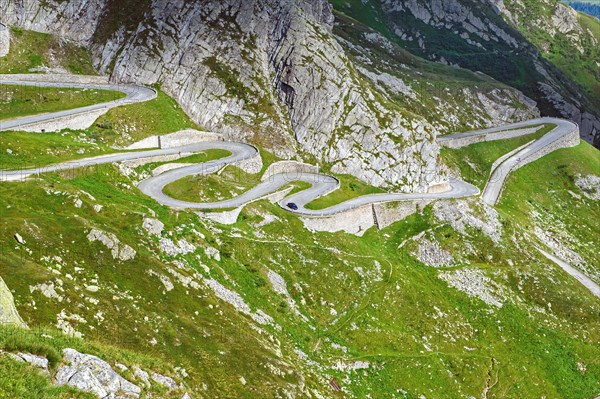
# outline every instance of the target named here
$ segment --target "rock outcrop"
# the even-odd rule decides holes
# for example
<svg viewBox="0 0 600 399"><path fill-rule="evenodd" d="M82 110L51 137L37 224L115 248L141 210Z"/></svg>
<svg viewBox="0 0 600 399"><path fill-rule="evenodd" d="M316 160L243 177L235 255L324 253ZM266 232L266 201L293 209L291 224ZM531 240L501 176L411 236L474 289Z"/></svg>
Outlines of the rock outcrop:
<svg viewBox="0 0 600 399"><path fill-rule="evenodd" d="M11 358L20 362L24 362L29 364L37 368L45 374L49 376L49 362L45 357L29 353L24 353L20 352L18 353L7 353ZM0 350L0 354L2 353Z"/></svg>
<svg viewBox="0 0 600 399"><path fill-rule="evenodd" d="M10 32L9 28L5 25L1 23L0 24L0 58L7 56L10 50Z"/></svg>
<svg viewBox="0 0 600 399"><path fill-rule="evenodd" d="M73 349L68 348L63 351L64 359L68 364L58 368L55 378L55 385L68 385L96 395L100 398L139 398L141 393L141 388L128 381L115 372L109 364L98 357L87 354L80 353Z"/></svg>
<svg viewBox="0 0 600 399"><path fill-rule="evenodd" d="M111 252L112 257L117 260L123 261L127 261L132 259L136 256L136 252L133 248L126 244L121 243L120 241L114 234L101 231L97 229L93 229L88 233L87 237L90 242L98 241L105 245Z"/></svg>
<svg viewBox="0 0 600 399"><path fill-rule="evenodd" d="M6 324L13 325L21 327L27 327L25 323L20 316L14 304L14 299L12 294L2 278L0 276L0 324Z"/></svg>

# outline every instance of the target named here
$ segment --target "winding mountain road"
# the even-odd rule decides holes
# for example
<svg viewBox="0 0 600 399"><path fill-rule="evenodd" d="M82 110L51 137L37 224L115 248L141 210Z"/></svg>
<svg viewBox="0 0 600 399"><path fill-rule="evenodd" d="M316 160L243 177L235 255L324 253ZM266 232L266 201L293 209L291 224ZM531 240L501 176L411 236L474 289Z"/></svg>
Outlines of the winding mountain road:
<svg viewBox="0 0 600 399"><path fill-rule="evenodd" d="M455 134L441 137L437 140L441 143L468 137L486 136L536 125L547 124L555 124L555 128L540 138L531 142L515 153L500 162L492 171L491 175L481 196L483 201L491 205L495 205L499 198L503 187L510 172L536 159L536 154L546 150L558 142L564 139L575 132L578 141L579 127L574 123L567 120L556 118L545 117L532 120L507 125L499 127Z"/></svg>
<svg viewBox="0 0 600 399"><path fill-rule="evenodd" d="M147 179L139 184L140 190L160 203L173 208L205 210L237 208L275 192L293 181L304 181L312 186L285 198L278 204L285 209L303 216L318 217L329 216L369 204L413 200L428 200L461 198L479 194L479 189L468 183L453 178L449 182L450 190L438 193L385 193L360 196L322 210L310 210L304 206L317 198L336 190L340 182L332 176L314 173L275 174L241 195L224 201L200 203L177 200L163 193L165 186L184 177L195 175L206 175L217 172L225 166L249 159L257 155L259 150L249 144L219 141L215 142L205 142L176 147L117 153L58 164L45 167L10 171L0 171L0 181L17 181L39 174L158 156L174 155L180 153L195 153L212 149L225 149L232 155L220 159L178 168ZM541 118L501 127L445 136L438 139L441 143L473 136L490 136L503 131L548 123L557 124L556 128L541 138L532 142L519 151L503 160L491 173L491 177L482 195L483 200L492 205L496 202L509 172L528 162L532 155L547 148L577 130L577 126L569 121L553 118ZM155 90L135 85L96 84L69 82L39 81L44 78L36 75L37 81L9 79L4 74L0 78L0 84L23 85L33 85L49 87L111 90L126 93L126 98L76 109L31 116L0 122L0 130L14 130L29 125L84 113L154 99L157 94ZM293 210L285 205L294 202L298 208Z"/></svg>
<svg viewBox="0 0 600 399"><path fill-rule="evenodd" d="M10 77L10 75L0 75L0 84L5 85L12 85L42 87L70 89L103 90L123 92L126 96L116 100L92 105L75 109L29 116L4 121L0 120L0 131L21 129L29 125L52 121L57 119L89 113L93 111L106 110L124 105L147 101L151 100L157 97L157 92L153 89L141 86L125 84L114 84L66 82L61 82L34 80L20 80ZM32 78L42 79L43 75L35 75Z"/></svg>

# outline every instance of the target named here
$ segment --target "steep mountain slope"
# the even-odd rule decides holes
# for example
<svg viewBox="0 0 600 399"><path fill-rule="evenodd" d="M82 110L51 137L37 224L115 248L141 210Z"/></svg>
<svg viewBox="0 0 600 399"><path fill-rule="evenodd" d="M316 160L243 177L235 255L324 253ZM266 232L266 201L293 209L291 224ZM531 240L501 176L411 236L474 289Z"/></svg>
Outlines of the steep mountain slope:
<svg viewBox="0 0 600 399"><path fill-rule="evenodd" d="M0 397L56 399L106 397L103 390L94 395L54 384L70 376L73 350L98 357L96 371L85 370L72 381L108 389L93 378L117 373L140 388L141 395L117 392L119 398L389 398L588 399L600 395L600 300L538 250L556 254L599 283L600 152L584 142L544 157L512 174L497 207L488 207L476 198L411 205L417 212L380 230L372 227L361 236L313 231L299 218L266 199L247 206L233 224L223 224L191 212L166 208L143 194L134 184L157 168L192 159L148 160L148 165L117 164L46 174L23 182L0 182L0 322L28 323L30 331L0 324ZM365 13L364 24L342 13L334 16L325 2L229 0L225 2L114 0L0 0L2 23L61 34L92 49L93 63L116 79L160 84L202 125L259 145L263 172L283 155L324 162L326 169L352 173L375 184L424 189L441 164L474 184L483 185L493 158L524 144L531 136L439 152L433 135L525 119L540 112L522 93L483 74L428 61L415 56L389 37L377 15ZM112 109L87 130L40 134L4 131L0 136L0 170L51 163L105 153L144 138L197 127L163 91L156 100ZM189 196L232 196L263 177L230 166L212 177L193 177ZM345 195L382 190L341 176ZM46 369L22 361L32 353L48 361ZM191 157L194 162L221 157L223 152L208 152ZM12 35L10 52L22 54Z"/></svg>
<svg viewBox="0 0 600 399"><path fill-rule="evenodd" d="M337 9L369 25L413 53L438 62L460 66L475 71L481 71L504 83L517 88L536 101L542 113L570 118L581 125L583 137L590 143L598 143L600 128L600 85L600 55L598 51L600 38L600 22L582 14L578 14L567 6L557 1L514 1L492 0L488 2L479 2L468 0L439 1L405 0L390 0L352 1L336 0L332 2Z"/></svg>
<svg viewBox="0 0 600 399"><path fill-rule="evenodd" d="M98 354L116 369L118 363L162 372L176 379L192 397L339 397L454 398L458 397L523 398L555 397L583 399L600 393L599 301L590 292L541 255L536 248L562 242L561 252L579 259L579 266L598 282L598 254L589 238L598 236L599 202L589 197L595 192L580 184L578 177L600 176L595 149L584 143L538 161L508 184L505 198L496 211L473 200L434 203L412 216L381 231L370 230L363 236L312 232L296 217L265 200L247 207L233 226L215 223L189 212L173 212L142 195L116 165L63 174L50 174L28 182L0 184L1 275L12 292L19 312L30 326L54 327L15 338L0 328L0 346L6 350L32 351L44 355L72 347ZM137 374L124 374L137 384L144 384ZM182 397L178 391L158 397ZM64 333L84 339L64 338Z"/></svg>
<svg viewBox="0 0 600 399"><path fill-rule="evenodd" d="M438 176L437 147L433 141L435 135L455 128L476 127L518 120L536 115L538 111L527 98L505 86L484 77L426 63L413 57L405 70L392 63L391 70L366 69L354 63L358 58L365 59L366 53L350 59L349 51L359 51L332 33L334 18L329 3L318 0L295 2L280 1L222 2L198 1L148 2L131 0L122 2L104 0L59 2L0 1L0 8L6 24L59 33L91 48L93 61L101 72L111 73L113 80L159 85L176 99L201 127L226 133L232 138L254 142L285 156L295 154L333 166L336 171L355 175L375 185L422 191ZM463 88L445 94L442 82L455 79L459 74ZM439 104L443 112L432 116L430 104ZM470 112L453 111L464 107L479 110L475 119ZM421 69L427 72L427 78L421 78ZM378 83L381 79L389 81L383 85ZM433 85L426 80L434 76ZM381 43L384 49L392 44Z"/></svg>

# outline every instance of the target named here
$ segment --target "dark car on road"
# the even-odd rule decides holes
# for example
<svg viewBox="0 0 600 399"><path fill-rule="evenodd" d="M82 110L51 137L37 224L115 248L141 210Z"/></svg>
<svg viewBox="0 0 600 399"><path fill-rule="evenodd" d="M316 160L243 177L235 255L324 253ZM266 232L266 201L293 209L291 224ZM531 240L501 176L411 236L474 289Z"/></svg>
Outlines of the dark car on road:
<svg viewBox="0 0 600 399"><path fill-rule="evenodd" d="M287 203L287 207L293 210L298 210L298 206L294 203L290 202L291 203Z"/></svg>

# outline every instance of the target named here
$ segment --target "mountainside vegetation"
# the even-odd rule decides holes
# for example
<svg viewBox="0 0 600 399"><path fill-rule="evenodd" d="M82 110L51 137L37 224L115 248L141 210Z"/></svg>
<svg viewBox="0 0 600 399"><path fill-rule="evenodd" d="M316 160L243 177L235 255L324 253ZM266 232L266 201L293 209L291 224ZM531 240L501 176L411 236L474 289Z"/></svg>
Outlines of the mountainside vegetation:
<svg viewBox="0 0 600 399"><path fill-rule="evenodd" d="M67 72L85 75L93 75L98 74L93 66L87 49L52 34L36 32L12 26L10 29L11 33L10 38L11 46L19 51L9 52L0 63L0 73L7 73L11 74L52 71Z"/></svg>
<svg viewBox="0 0 600 399"><path fill-rule="evenodd" d="M485 73L497 80L520 90L535 101L543 114L571 118L582 125L582 135L594 144L600 125L597 121L600 114L600 61L600 21L583 14L579 14L556 0L523 2L518 0L479 2L460 0L439 3L420 0L400 0L384 2L379 0L361 1L331 1L338 12L348 15L373 29L412 53L427 59Z"/></svg>
<svg viewBox="0 0 600 399"><path fill-rule="evenodd" d="M477 197L416 203L403 219L354 234L318 231L307 220L281 208L273 197L247 204L229 223L230 212L197 212L166 207L141 192L136 184L159 168L225 158L231 152L220 150L46 173L23 181L0 181L0 261L1 317L9 297L29 329L0 324L0 398L85 399L110 396L56 384L69 369L67 353L85 354L104 376L115 373L141 389L137 396L119 390L112 397L181 399L216 398L587 399L600 395L600 298L539 251L553 253L600 285L600 151L582 140L578 146L557 150L511 173L496 207L488 206ZM49 50L59 38L12 27L10 54L0 60L0 71L19 74L42 66L79 73L110 72L113 78L157 85L157 99L112 109L87 129L36 134L17 131L0 133L0 172L117 152L142 139L184 130L218 128L226 139L253 143L259 150L262 163L258 173L245 172L241 165L230 165L210 175L186 177L165 187L169 195L191 201L214 201L238 195L259 183L270 166L284 159L307 162L340 179L340 188L307 206L319 210L360 195L412 188L431 165L444 177L453 176L484 188L494 160L551 131L556 125L538 125L538 132L511 139L477 143L458 149L438 148L434 136L533 118L550 107L540 82L591 111L595 105L595 22L579 14L576 21L592 32L580 35L583 54L569 37L545 35L530 15L518 13L518 2L504 1L516 23L484 2L464 0L427 3L461 5L486 22L465 36L445 19L427 21L422 1L333 1L333 14L322 1L281 2L221 2L177 0L168 3L175 15L199 18L167 24L148 1L74 0L32 3L39 27L63 27L66 35L86 34L91 55L73 40L64 54ZM11 97L11 108L0 107L0 118L83 105L82 93L56 88L42 94L26 89ZM531 7L550 19L557 2L534 0ZM213 21L196 36L188 32L198 20ZM291 178L286 188L296 193L309 185ZM23 360L26 354L48 362L45 368ZM85 17L64 21L84 3ZM178 41L180 36L196 38L199 49ZM260 42L276 31L280 41ZM256 10L264 5L274 13L267 16ZM0 12L14 5L0 0ZM114 94L97 92L94 101ZM97 29L84 22L103 21ZM178 48L180 59L166 50ZM255 35L249 28L271 32ZM219 16L205 14L217 8Z"/></svg>
<svg viewBox="0 0 600 399"><path fill-rule="evenodd" d="M446 205L438 203L381 231L370 230L361 238L341 233L316 233L306 230L299 219L265 200L245 208L234 226L223 226L187 212L173 212L142 196L114 166L105 166L79 174L47 175L27 183L2 183L0 199L3 256L0 273L13 291L19 311L30 326L55 326L89 340L162 359L172 366L186 369L188 376L182 379L188 392L198 397L270 397L290 391L306 397L309 391L336 398L327 381L335 377L348 396L440 397L477 396L490 384L489 398L530 398L542 395L569 398L586 398L598 393L600 374L598 300L534 249L548 244L531 233L533 223L548 234L568 237L569 247L580 254L590 275L600 276L598 253L587 241L598 234L599 201L589 200L575 182L577 176L600 175L597 162L580 163L598 154L591 146L583 144L532 164L528 174L517 173L507 188L497 214L469 200ZM116 260L102 245L89 242L87 236L92 228L115 234L121 244L133 247L137 255L129 261ZM454 255L445 266L430 267L418 260L420 235ZM240 295L252 313L263 311L274 320L261 325L222 299L225 288ZM158 238L142 229L144 217L155 217L166 225ZM130 367L141 362L136 354L117 360ZM444 212L458 208L462 226ZM283 294L274 273L282 278L289 294ZM15 244L14 233L19 232L26 244ZM539 175L535 170L545 170L548 176ZM108 361L114 358L98 351Z"/></svg>
<svg viewBox="0 0 600 399"><path fill-rule="evenodd" d="M49 112L54 112L69 109L73 109L95 104L114 101L124 97L124 93L106 90L89 90L49 88L36 86L26 86L0 85L0 103L2 107L0 110L0 120L6 120L18 117L33 115Z"/></svg>

